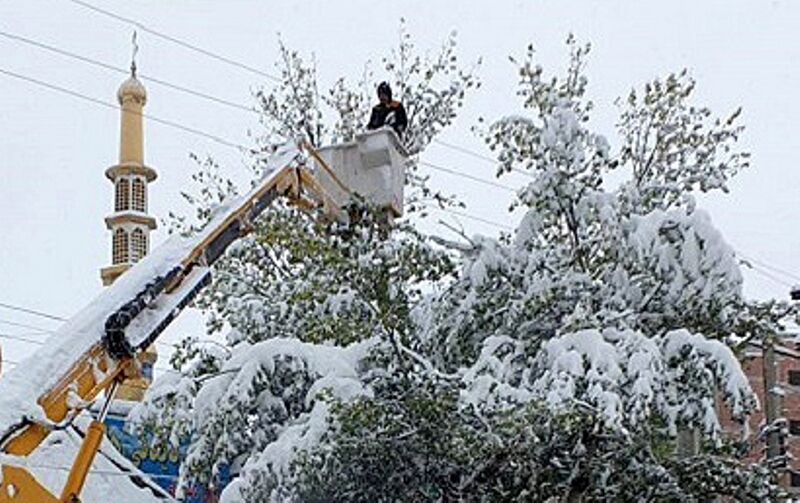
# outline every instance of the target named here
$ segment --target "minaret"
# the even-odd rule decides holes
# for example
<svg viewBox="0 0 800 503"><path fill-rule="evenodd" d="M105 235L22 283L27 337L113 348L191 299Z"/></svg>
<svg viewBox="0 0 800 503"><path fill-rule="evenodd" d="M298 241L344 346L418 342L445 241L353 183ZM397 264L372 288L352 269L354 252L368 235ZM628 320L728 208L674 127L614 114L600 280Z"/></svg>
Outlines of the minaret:
<svg viewBox="0 0 800 503"><path fill-rule="evenodd" d="M135 60L131 65L131 75L119 88L117 96L121 111L119 163L108 168L104 174L114 184L114 212L105 218L106 227L111 231L112 243L112 264L101 269L100 274L104 286L110 285L135 263L143 258L149 251L150 232L156 228L156 219L148 214L148 184L157 178L156 171L144 163L143 128L143 109L147 99L146 89L136 77ZM152 347L138 357L142 365L142 374L140 378L126 380L115 395L118 400L140 401L151 382L153 366L157 358L156 350Z"/></svg>
<svg viewBox="0 0 800 503"><path fill-rule="evenodd" d="M107 169L105 175L114 185L114 212L105 218L105 222L112 235L112 264L100 270L104 286L108 286L134 263L144 257L149 251L149 239L150 231L156 228L156 219L147 214L148 193L148 184L156 179L157 172L144 164L143 145L143 108L146 103L147 95L145 88L136 77L136 65L131 63L131 76L120 86L117 95L121 108L120 148L119 163Z"/></svg>

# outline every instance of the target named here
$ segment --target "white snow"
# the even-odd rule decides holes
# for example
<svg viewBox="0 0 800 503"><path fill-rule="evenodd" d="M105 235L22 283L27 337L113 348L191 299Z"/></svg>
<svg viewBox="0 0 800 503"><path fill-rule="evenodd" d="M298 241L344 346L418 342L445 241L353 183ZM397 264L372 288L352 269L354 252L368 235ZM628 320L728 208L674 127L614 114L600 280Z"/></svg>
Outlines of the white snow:
<svg viewBox="0 0 800 503"><path fill-rule="evenodd" d="M283 398L263 395L254 396L252 388L255 374L272 375L278 362L292 362L293 369L300 370L311 378L312 383L305 396L305 410L280 429L275 440L268 443L262 451L246 460L238 480L248 477L248 473L253 472L254 476L268 472L280 479L290 476L289 468L298 451L315 447L328 429L329 403L318 398L325 391L333 397L347 401L359 396L370 396L371 392L360 379L358 369L371 348L380 342L377 338L355 343L345 347L318 345L287 338L276 338L253 344L243 342L233 348L234 355L227 361L217 376L207 382L194 399L196 427L202 429L204 425L213 424L215 417L224 417L231 408L238 410L247 409L254 400L283 408ZM224 490L222 501L238 501L235 495L240 484L235 482ZM203 448L190 449L187 463L191 463L192 456L203 455ZM146 414L146 411L133 411L136 415Z"/></svg>
<svg viewBox="0 0 800 503"><path fill-rule="evenodd" d="M682 388L682 377L688 372L698 372L697 384L705 389L703 397L713 397L718 388L728 403L734 418L740 419L755 406L753 392L732 351L724 343L682 330L675 330L658 337L649 337L637 331L607 328L603 330L587 329L566 333L546 341L533 361L521 358L521 344L510 337L491 336L485 340L480 356L474 365L463 371L461 404L489 410L538 400L552 410L567 410L579 404L593 408L610 428L625 430L657 413L668 420L670 429L674 429L677 419L692 421L715 439L721 431L713 399L698 398L697 391Z"/></svg>
<svg viewBox="0 0 800 503"><path fill-rule="evenodd" d="M167 501L175 501L115 449L108 439L104 438L94 462L81 495L83 503L104 503L113 502L136 503L151 503ZM0 465L17 466L25 468L46 488L54 495L59 496L67 479L72 461L76 456L81 444L82 438L70 428L66 430L53 432L33 454L24 458L0 454ZM75 423L84 432L89 424L89 418L81 417ZM136 482L130 478L136 477Z"/></svg>
<svg viewBox="0 0 800 503"><path fill-rule="evenodd" d="M37 421L46 421L43 411L36 401L57 383L79 359L86 352L102 339L106 319L114 311L133 298L145 285L156 277L165 274L179 263L192 247L193 241L173 236L124 274L113 284L96 297L81 311L66 322L36 351L0 378L0 434L5 433L24 417Z"/></svg>
<svg viewBox="0 0 800 503"><path fill-rule="evenodd" d="M180 264L192 249L215 230L217 226L229 217L232 212L251 199L259 187L275 179L299 154L296 146L287 143L268 163L268 173L249 194L233 198L218 209L210 223L194 236L186 237L173 235L139 262L134 265L94 299L81 311L66 322L36 351L0 378L0 437L26 417L34 421L47 422L46 416L36 401L54 386L85 353L102 339L106 319L109 315L136 296L146 284L158 276L164 275ZM143 336L167 314L173 310L178 299L177 295L161 297L154 307L127 330L129 339L135 343L137 334ZM195 282L201 278L205 268L198 268L180 288L191 288Z"/></svg>

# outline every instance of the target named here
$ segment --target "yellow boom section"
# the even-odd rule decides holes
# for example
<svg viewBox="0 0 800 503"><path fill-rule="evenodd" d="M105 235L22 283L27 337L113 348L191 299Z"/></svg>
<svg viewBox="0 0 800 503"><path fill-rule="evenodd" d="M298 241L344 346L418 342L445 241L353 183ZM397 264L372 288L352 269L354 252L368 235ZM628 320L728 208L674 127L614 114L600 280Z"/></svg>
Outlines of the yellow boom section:
<svg viewBox="0 0 800 503"><path fill-rule="evenodd" d="M107 401L97 419L91 424L59 499L55 497L21 466L1 465L0 503L76 503L104 435L104 416L116 386L127 378L137 375L139 367L135 359L145 348L149 347L174 318L206 284L210 276L209 268L224 252L231 243L252 231L254 221L277 197L285 197L302 209L322 208L329 219L344 219L342 207L355 191L391 209L395 215L401 215L405 152L392 132L381 130L357 136L355 142L318 151L306 143L301 145L318 169L314 172L306 168L297 147L291 146L276 155L274 169L246 196L238 198L196 236L174 249L162 245L170 269L168 273L159 265L157 277L146 276L149 283L132 299L106 313L106 303L101 304L100 318L90 318L83 328L91 327L96 334L105 334L98 340L82 339L87 349L53 382L31 381L31 389L42 390L36 402L47 420L21 419L17 425L9 425L0 420L0 454L22 457L30 455L53 430L68 424L103 392L107 393ZM136 272L150 274L144 260L134 266L125 276ZM142 278L140 274L121 290L128 296L127 286L137 285ZM26 402L27 410L33 414L36 408ZM339 170L334 171L329 164L332 159Z"/></svg>
<svg viewBox="0 0 800 503"><path fill-rule="evenodd" d="M0 452L15 456L26 456L32 453L58 424L68 421L115 384L135 374L138 368L133 358L113 359L104 341L98 341L73 364L67 373L59 378L55 385L38 398L37 402L52 425L29 422L20 424L16 430L5 438L0 446ZM310 171L294 158L293 162L267 177L265 183L255 189L217 224L203 235L201 240L181 260L182 271L166 289L166 294L178 290L193 268L199 265L207 266L219 257L229 243L252 231L252 219L277 197L283 196L303 208L323 207L331 217L337 217L341 212ZM0 481L0 503L47 503L52 502L75 503L103 436L103 424L94 421L75 462L69 480L60 498L56 498L45 489L23 468L15 466L2 466L3 477ZM75 407L75 402L82 403L84 407ZM161 324L169 323L170 318Z"/></svg>

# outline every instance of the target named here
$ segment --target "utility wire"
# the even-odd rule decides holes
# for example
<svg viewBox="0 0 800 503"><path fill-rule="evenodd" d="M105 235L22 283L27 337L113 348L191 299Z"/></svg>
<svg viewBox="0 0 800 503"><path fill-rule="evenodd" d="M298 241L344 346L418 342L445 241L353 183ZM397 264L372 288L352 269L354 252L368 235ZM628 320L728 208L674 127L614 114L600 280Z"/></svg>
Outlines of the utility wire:
<svg viewBox="0 0 800 503"><path fill-rule="evenodd" d="M462 153L487 162L495 166L499 164L497 160L485 155L481 154L462 146L447 142L438 139L434 139L433 142L439 145ZM518 173L531 178L536 177L528 171L518 168L512 167L510 171Z"/></svg>
<svg viewBox="0 0 800 503"><path fill-rule="evenodd" d="M0 323L5 323L14 326L36 330L40 333L38 334L8 334L0 333L0 338L5 337L10 338L25 335L42 335L55 333L55 330L47 330L31 325L22 324L1 319L0 318ZM154 344L175 349L180 349L180 345L177 343L171 343L155 340ZM217 344L217 342L210 339L198 339L192 342L202 344ZM66 321L65 319L52 314L40 311L36 311L39 315L52 317ZM41 345L45 344L46 342L39 340L29 340L32 342ZM31 312L30 309L14 306L15 309ZM3 306L10 306L6 304Z"/></svg>
<svg viewBox="0 0 800 503"><path fill-rule="evenodd" d="M39 346L45 345L46 341L37 340L14 334L0 333L0 339L16 340L17 341L33 344ZM154 366L152 369L170 373L182 375L180 372L168 367ZM155 344L176 349L178 349L179 345L164 342L156 341ZM4 362L8 362L6 359Z"/></svg>
<svg viewBox="0 0 800 503"><path fill-rule="evenodd" d="M36 47L96 66L102 68L126 75L131 72L127 69L72 52L50 45L19 35L0 30L0 36ZM140 73L139 75L142 79L185 93L221 104L229 107L248 112L258 114L258 111L250 107L205 93L177 84L154 77L148 74Z"/></svg>
<svg viewBox="0 0 800 503"><path fill-rule="evenodd" d="M31 309L21 307L5 303L0 302L0 307L6 308L8 309L26 313L58 321L66 321L66 319L62 317L54 315ZM2 70L0 68L0 73Z"/></svg>
<svg viewBox="0 0 800 503"><path fill-rule="evenodd" d="M795 281L800 281L800 275L795 274L780 268L771 265L767 263L754 258L750 256L737 251L740 257L746 261L758 265L774 272L782 275Z"/></svg>
<svg viewBox="0 0 800 503"><path fill-rule="evenodd" d="M4 339L15 340L28 343L34 344L40 346L47 344L45 341L37 340L28 338L13 334L0 333L0 339ZM173 369L167 367L163 367L153 366L154 369L163 371L167 372L180 373ZM163 342L158 342L157 340L156 344L158 344L170 347L177 348L177 345Z"/></svg>
<svg viewBox="0 0 800 503"><path fill-rule="evenodd" d="M147 32L205 55L232 65L252 71L280 83L281 79L244 64L191 45L168 35L150 29L141 23L131 19L123 17L80 0L67 0L110 17L133 25ZM123 74L127 74L129 70L72 52L19 35L0 30L0 36L14 40L87 63ZM233 108L251 113L260 113L254 108L234 102L145 74L140 74L141 78L163 86L189 94ZM462 146L434 138L433 142L439 145L465 154L497 166L497 160ZM526 171L512 167L512 171L528 176L533 176ZM478 179L466 175L465 178Z"/></svg>
<svg viewBox="0 0 800 503"><path fill-rule="evenodd" d="M111 470L93 468L89 470L91 474L116 476L127 477L132 477L139 476L151 478L158 478L175 480L179 478L178 476L165 474L152 474L144 472L139 473L129 472L119 472ZM25 464L20 466L28 468L34 468L50 470L71 471L71 467L55 465L39 464Z"/></svg>
<svg viewBox="0 0 800 503"><path fill-rule="evenodd" d="M22 342L29 343L37 345L43 345L44 343L42 341L25 337L19 334L14 334L0 333L0 338L6 338L4 339L14 340Z"/></svg>
<svg viewBox="0 0 800 503"><path fill-rule="evenodd" d="M104 62L50 45L19 35L0 30L0 36L58 54L125 75L129 73L127 69ZM239 110L255 114L260 114L254 108L224 99L142 73L141 78L163 86ZM478 183L503 189L513 193L517 191L513 187L472 175L461 172L425 161L420 161L421 164L435 170L474 181Z"/></svg>
<svg viewBox="0 0 800 503"><path fill-rule="evenodd" d="M794 285L760 268L756 267L751 264L744 264L748 269L753 271L771 280L788 288L792 288Z"/></svg>
<svg viewBox="0 0 800 503"><path fill-rule="evenodd" d="M477 216L464 212L450 208L443 208L437 205L429 203L422 203L427 207L443 212L449 213L461 217L480 222L505 230L512 231L515 229L511 226Z"/></svg>
<svg viewBox="0 0 800 503"><path fill-rule="evenodd" d="M497 160L485 155L476 152L466 148L462 146L457 145L438 139L434 139L433 142L439 145L465 154L481 160L487 161L491 163L496 165L498 163Z"/></svg>
<svg viewBox="0 0 800 503"><path fill-rule="evenodd" d="M24 36L0 30L0 36L89 64L125 75L129 73L127 69L86 56L65 50ZM234 102L184 86L142 73L139 75L142 79L197 97L235 109L254 114L259 114L258 110L239 103ZM513 193L517 191L512 187L497 182L461 172L425 161L420 161L421 164L438 171L474 181L478 183L503 189ZM462 152L466 152L482 160L494 162L491 158L476 153L458 146L436 140L439 144Z"/></svg>
<svg viewBox="0 0 800 503"><path fill-rule="evenodd" d="M435 170L474 181L486 185L496 187L516 194L516 189L510 186L489 180L465 173L460 172L453 169L438 165L423 160L419 160L419 164L423 165Z"/></svg>
<svg viewBox="0 0 800 503"><path fill-rule="evenodd" d="M65 94L115 110L119 109L118 105L106 101L91 97L75 91L31 77L0 68L0 73L15 78L35 84L39 86ZM179 130L209 139L220 144L242 151L248 151L248 148L240 144L235 143L220 137L173 121L164 119L143 113L137 113L147 119Z"/></svg>
<svg viewBox="0 0 800 503"><path fill-rule="evenodd" d="M140 22L101 8L82 0L66 0L70 2L106 16L131 25L141 30L190 50L194 51L211 58L251 72L277 82L282 82L281 78L241 62L199 47L148 27ZM127 70L79 55L20 36L3 32L2 35L80 60L116 71L121 71L127 73ZM153 82L225 105L250 112L258 112L250 107L226 100L159 79L142 75ZM464 147L438 139L432 141L439 145L466 154L497 166L497 160ZM512 167L512 171L531 177L534 175L524 170Z"/></svg>
<svg viewBox="0 0 800 503"><path fill-rule="evenodd" d="M6 325L29 329L31 330L35 330L43 334L49 333L53 333L53 331L48 329L31 325L16 322L4 319L0 319L0 323Z"/></svg>
<svg viewBox="0 0 800 503"><path fill-rule="evenodd" d="M128 24L134 26L142 31L162 39L178 45L184 48L204 55L211 58L253 73L277 82L281 82L280 78L246 64L197 46L150 28L144 24L136 20L122 16L111 11L103 9L83 0L68 0L70 2L106 16Z"/></svg>

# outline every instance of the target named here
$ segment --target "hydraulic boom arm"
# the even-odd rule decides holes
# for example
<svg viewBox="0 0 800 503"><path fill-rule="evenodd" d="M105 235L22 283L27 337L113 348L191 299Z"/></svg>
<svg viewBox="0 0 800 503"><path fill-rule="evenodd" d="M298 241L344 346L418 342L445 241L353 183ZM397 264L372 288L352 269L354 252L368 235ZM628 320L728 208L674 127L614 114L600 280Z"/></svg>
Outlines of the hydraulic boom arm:
<svg viewBox="0 0 800 503"><path fill-rule="evenodd" d="M332 218L341 217L341 210L320 183L316 174L306 166L299 148L291 147L277 155L276 169L265 177L251 192L225 205L198 235L188 238L173 237L128 271L117 283L128 283L114 291L116 283L95 301L97 313L90 312L85 323L74 322L64 329L65 337L72 331L77 334L90 329L102 336L88 339L87 346L74 361L62 365L64 371L52 376L40 376L41 391L36 402L40 408L38 416L31 413L20 416L16 422L5 424L2 397L0 395L0 454L24 457L33 452L52 431L68 424L104 391L111 400L115 386L138 371L136 356L147 348L211 280L210 267L222 256L229 245L252 230L254 220L278 198L285 197L302 208L323 207ZM55 497L21 466L1 465L0 503L72 503L80 501L79 496L105 431L102 414L90 427L60 497ZM337 183L341 183L315 150L306 145L302 146ZM124 297L126 286L135 288Z"/></svg>

